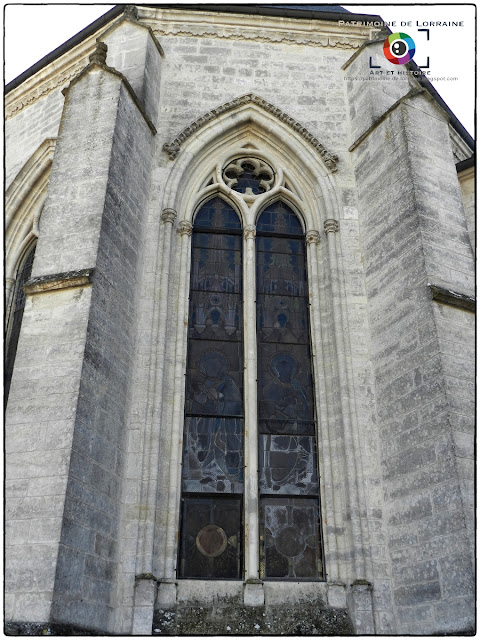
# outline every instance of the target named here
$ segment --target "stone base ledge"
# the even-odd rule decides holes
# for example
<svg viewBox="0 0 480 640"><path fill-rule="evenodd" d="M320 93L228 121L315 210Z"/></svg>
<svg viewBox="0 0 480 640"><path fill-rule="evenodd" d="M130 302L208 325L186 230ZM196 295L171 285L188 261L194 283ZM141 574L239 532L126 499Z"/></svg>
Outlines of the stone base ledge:
<svg viewBox="0 0 480 640"><path fill-rule="evenodd" d="M32 278L22 287L25 294L34 294L63 289L84 286L91 284L94 271L93 267L88 269L77 270L55 274L51 274Z"/></svg>

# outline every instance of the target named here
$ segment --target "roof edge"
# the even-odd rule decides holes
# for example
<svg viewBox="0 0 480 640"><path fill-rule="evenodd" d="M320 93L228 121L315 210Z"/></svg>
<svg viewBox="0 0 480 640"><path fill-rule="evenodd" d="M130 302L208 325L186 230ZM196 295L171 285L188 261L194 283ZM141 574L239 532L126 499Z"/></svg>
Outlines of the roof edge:
<svg viewBox="0 0 480 640"><path fill-rule="evenodd" d="M61 45L42 58L36 63L7 84L4 90L5 95L16 88L26 80L59 57L74 47L114 18L123 13L126 5L117 5Z"/></svg>

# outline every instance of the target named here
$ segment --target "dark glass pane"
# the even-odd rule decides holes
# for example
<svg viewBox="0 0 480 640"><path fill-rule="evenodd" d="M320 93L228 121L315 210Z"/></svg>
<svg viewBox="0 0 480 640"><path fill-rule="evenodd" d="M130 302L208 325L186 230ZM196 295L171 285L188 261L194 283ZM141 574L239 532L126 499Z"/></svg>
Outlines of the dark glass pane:
<svg viewBox="0 0 480 640"><path fill-rule="evenodd" d="M319 539L319 521L318 504L316 500L305 498L261 498L260 503L260 575L261 579L276 578L298 580L306 579L313 580L322 578L322 570Z"/></svg>
<svg viewBox="0 0 480 640"><path fill-rule="evenodd" d="M185 423L182 481L182 490L186 492L231 493L243 493L243 471L244 467L243 442L244 422L239 418L221 418L187 417Z"/></svg>
<svg viewBox="0 0 480 640"><path fill-rule="evenodd" d="M292 235L303 235L303 231L299 219L287 205L281 202L276 202L265 209L258 219L256 227L257 233L265 232Z"/></svg>
<svg viewBox="0 0 480 640"><path fill-rule="evenodd" d="M217 340L224 341L228 340L237 341L242 340L243 326L243 315L240 295L215 292L192 291L190 295L189 328L189 338L200 340Z"/></svg>
<svg viewBox="0 0 480 640"><path fill-rule="evenodd" d="M179 576L183 578L211 578L240 579L241 575L242 525L242 503L240 498L234 498L198 497L194 498L184 497L183 502L181 541L179 564Z"/></svg>
<svg viewBox="0 0 480 640"><path fill-rule="evenodd" d="M318 490L318 480L316 466L315 437L309 436L271 435L262 435L259 439L259 477L260 493L269 494L317 495Z"/></svg>
<svg viewBox="0 0 480 640"><path fill-rule="evenodd" d="M258 361L258 386L259 420L276 421L282 424L280 433L304 433L303 427L299 428L298 422L311 422L314 418L312 385L310 365L310 355L308 345L288 345L263 343L259 345L257 353Z"/></svg>
<svg viewBox="0 0 480 640"><path fill-rule="evenodd" d="M219 197L216 197L204 204L200 209L195 217L194 226L195 230L201 229L232 230L241 230L241 224L239 219L233 208Z"/></svg>
<svg viewBox="0 0 480 640"><path fill-rule="evenodd" d="M30 278L32 270L35 253L36 245L29 249L17 276L14 297L12 305L12 314L10 321L8 340L5 357L4 403L7 403L18 343L26 299L23 287Z"/></svg>
<svg viewBox="0 0 480 640"><path fill-rule="evenodd" d="M307 299L303 297L279 296L270 296L257 294L257 339L261 342L308 344L309 340Z"/></svg>
<svg viewBox="0 0 480 640"><path fill-rule="evenodd" d="M292 296L307 296L306 284L305 261L303 254L286 253L281 251L282 247L275 246L279 244L285 244L285 239L275 238L271 238L273 246L271 252L257 251L257 292L261 294Z"/></svg>
<svg viewBox="0 0 480 640"><path fill-rule="evenodd" d="M194 247L192 252L191 285L192 290L219 292L239 293L241 289L242 273L241 254L239 250L215 248L225 236L198 234L200 236L206 236L211 247ZM236 239L234 235L230 238Z"/></svg>
<svg viewBox="0 0 480 640"><path fill-rule="evenodd" d="M191 340L189 344L189 352L187 368L186 395L186 413L195 415L226 416L243 416L243 410L243 347L241 342L226 342Z"/></svg>
<svg viewBox="0 0 480 640"><path fill-rule="evenodd" d="M179 578L239 578L241 571L242 543L241 537L242 507L241 496L244 484L243 360L242 273L242 236L234 233L241 229L237 214L221 198L215 198L202 206L196 217L193 232L189 312L182 478L183 505L180 548ZM222 494L237 494L236 498L222 498Z"/></svg>

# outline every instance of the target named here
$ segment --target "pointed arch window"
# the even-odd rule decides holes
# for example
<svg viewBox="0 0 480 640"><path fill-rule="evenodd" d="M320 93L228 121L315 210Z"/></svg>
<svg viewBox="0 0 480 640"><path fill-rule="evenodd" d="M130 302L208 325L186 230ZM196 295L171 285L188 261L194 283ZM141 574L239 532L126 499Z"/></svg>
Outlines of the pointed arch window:
<svg viewBox="0 0 480 640"><path fill-rule="evenodd" d="M244 475L243 342L242 288L242 240L240 220L232 207L217 196L203 205L197 213L193 227L187 357L186 394L183 446L181 536L179 564L179 576L187 578L223 578L240 579L242 571L242 522Z"/></svg>
<svg viewBox="0 0 480 640"><path fill-rule="evenodd" d="M23 287L30 278L32 270L36 246L36 241L28 246L20 261L16 279L15 288L13 297L10 317L6 333L5 374L4 397L5 406L7 403L14 366L26 299Z"/></svg>
<svg viewBox="0 0 480 640"><path fill-rule="evenodd" d="M313 384L311 364L308 293L304 234L299 220L293 211L283 202L275 202L262 212L257 222L256 245L256 268L258 400L258 435L260 514L260 577L264 579L303 580L320 579L323 575L320 547L319 514L319 492Z"/></svg>

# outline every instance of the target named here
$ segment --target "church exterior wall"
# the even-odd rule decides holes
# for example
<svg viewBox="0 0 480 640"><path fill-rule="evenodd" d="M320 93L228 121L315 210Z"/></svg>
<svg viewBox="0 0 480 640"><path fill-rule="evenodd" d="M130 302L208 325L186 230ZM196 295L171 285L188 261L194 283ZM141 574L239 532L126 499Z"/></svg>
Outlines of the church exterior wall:
<svg viewBox="0 0 480 640"><path fill-rule="evenodd" d="M68 63L79 72L62 97L60 87L10 116L7 129L7 174L11 181L46 138L57 138L45 204L37 227L38 241L7 413L7 474L6 619L13 624L61 625L124 634L175 633L203 632L214 625L217 633L309 633L406 634L468 632L473 626L473 357L473 258L445 113L414 83L347 82L345 76L365 73L365 58L371 55L381 64L381 43L364 46L369 30L337 27L336 23L305 20L139 7L137 19L132 8L94 35L108 46L95 48L91 34ZM221 178L221 164L244 148L271 163L285 182L274 187L299 213L306 233L313 361L317 403L325 582L263 582L259 580L255 481L247 485L245 581L201 581L176 579L190 250L193 214L203 198L217 191L234 202L244 226L245 290L254 288L255 206L229 192ZM246 340L254 340L255 309L246 296ZM246 369L256 377L256 359L246 349ZM256 465L255 454L246 452L247 469ZM305 627L294 626L295 611L304 619ZM224 614L231 622L223 631L218 619Z"/></svg>

